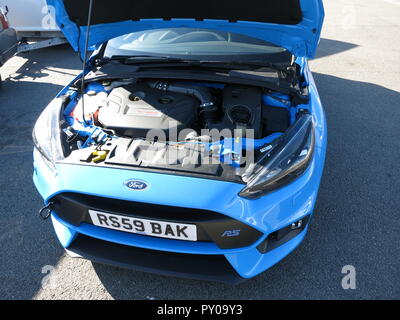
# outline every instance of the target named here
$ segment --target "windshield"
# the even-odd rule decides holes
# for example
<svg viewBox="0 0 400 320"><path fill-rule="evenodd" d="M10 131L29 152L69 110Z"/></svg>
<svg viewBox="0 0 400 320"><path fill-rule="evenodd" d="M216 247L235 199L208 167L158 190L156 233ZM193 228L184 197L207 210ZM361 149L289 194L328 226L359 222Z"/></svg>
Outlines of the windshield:
<svg viewBox="0 0 400 320"><path fill-rule="evenodd" d="M212 59L221 60L234 60L263 59L267 58L272 62L290 62L292 56L287 50L283 48L262 40L235 33L213 30L189 28L172 28L168 29L159 29L130 33L113 39L108 42L103 56L111 58L114 56L131 56L140 55L159 56L175 58L197 59L208 60Z"/></svg>

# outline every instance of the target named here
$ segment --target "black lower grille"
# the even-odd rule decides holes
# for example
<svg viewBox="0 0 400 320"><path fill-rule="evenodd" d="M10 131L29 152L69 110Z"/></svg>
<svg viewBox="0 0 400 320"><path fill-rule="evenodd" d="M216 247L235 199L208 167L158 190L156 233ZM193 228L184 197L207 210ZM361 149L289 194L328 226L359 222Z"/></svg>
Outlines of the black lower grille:
<svg viewBox="0 0 400 320"><path fill-rule="evenodd" d="M222 255L199 255L175 253L144 249L117 244L85 236L80 234L67 250L82 257L98 263L106 264L128 269L145 272L191 279L218 281L231 284L236 284L244 280L236 272Z"/></svg>
<svg viewBox="0 0 400 320"><path fill-rule="evenodd" d="M169 222L189 224L196 224L198 234L198 241L207 242L214 242L220 249L230 249L247 247L255 243L262 235L262 233L248 225L224 215L213 211L151 204L86 195L77 193L63 193L57 195L50 201L54 203L54 210L61 219L73 225L78 226L82 223L92 223L88 210L94 210L114 214L145 219L151 219ZM235 231L236 237L223 236L231 231Z"/></svg>

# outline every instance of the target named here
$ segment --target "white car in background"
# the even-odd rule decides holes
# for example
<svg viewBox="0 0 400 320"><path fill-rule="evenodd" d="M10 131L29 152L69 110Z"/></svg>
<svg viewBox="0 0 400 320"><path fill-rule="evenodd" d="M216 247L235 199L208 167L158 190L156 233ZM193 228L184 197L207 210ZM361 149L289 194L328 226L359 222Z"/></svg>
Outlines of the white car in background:
<svg viewBox="0 0 400 320"><path fill-rule="evenodd" d="M19 39L48 38L59 37L61 33L55 22L53 8L48 7L45 0L0 0L0 6L9 8L9 13L8 17L10 26L14 28L17 32Z"/></svg>

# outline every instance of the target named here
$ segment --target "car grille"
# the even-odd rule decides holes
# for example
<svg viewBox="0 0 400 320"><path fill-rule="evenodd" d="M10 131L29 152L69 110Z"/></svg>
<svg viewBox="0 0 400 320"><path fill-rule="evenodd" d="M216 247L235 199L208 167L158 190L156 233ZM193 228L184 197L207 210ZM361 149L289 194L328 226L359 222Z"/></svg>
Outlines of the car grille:
<svg viewBox="0 0 400 320"><path fill-rule="evenodd" d="M133 270L192 279L217 281L232 284L236 284L245 280L239 276L223 255L198 255L166 252L139 248L113 243L93 238L80 234L72 243L67 250L75 255L96 262Z"/></svg>

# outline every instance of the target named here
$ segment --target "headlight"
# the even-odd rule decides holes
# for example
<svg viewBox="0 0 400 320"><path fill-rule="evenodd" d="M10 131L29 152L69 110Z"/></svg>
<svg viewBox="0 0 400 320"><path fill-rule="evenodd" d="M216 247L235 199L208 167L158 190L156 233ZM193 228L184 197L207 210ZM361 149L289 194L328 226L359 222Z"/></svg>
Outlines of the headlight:
<svg viewBox="0 0 400 320"><path fill-rule="evenodd" d="M313 155L315 143L315 137L313 121L311 114L303 114L296 122L280 139L277 145L260 159L256 165L251 169L251 173L245 178L247 185L240 193L239 195L246 198L253 199L259 198L269 192L288 184L305 172Z"/></svg>
<svg viewBox="0 0 400 320"><path fill-rule="evenodd" d="M60 119L61 109L63 105L63 99L57 98L47 106L38 119L33 130L33 141L35 146L45 159L50 167L55 168L55 162L64 158L61 144Z"/></svg>

